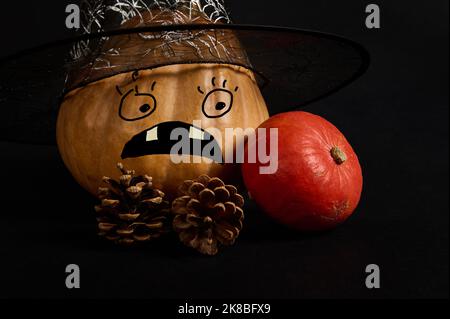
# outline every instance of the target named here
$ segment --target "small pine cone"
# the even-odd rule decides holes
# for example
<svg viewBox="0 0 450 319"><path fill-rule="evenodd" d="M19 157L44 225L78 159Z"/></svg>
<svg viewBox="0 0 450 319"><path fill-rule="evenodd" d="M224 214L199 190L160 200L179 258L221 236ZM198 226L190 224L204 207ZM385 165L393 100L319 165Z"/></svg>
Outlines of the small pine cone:
<svg viewBox="0 0 450 319"><path fill-rule="evenodd" d="M218 178L211 178L205 174L194 180L187 180L180 186L179 190L182 196L174 200L172 204L172 212L175 216L173 222L173 228L179 235L180 240L186 245L195 249L204 254L211 255L217 254L220 245L228 246L233 245L243 226L244 214L242 208L244 204L244 200L242 196L237 193L237 188L231 185L225 185L223 181Z"/></svg>
<svg viewBox="0 0 450 319"><path fill-rule="evenodd" d="M100 205L95 206L95 210L97 215L98 227L100 236L116 243L128 245L138 242L145 242L158 237L170 230L169 215L170 217L170 206L168 202L164 200L165 194L152 186L152 178L146 175L142 176L135 176L135 171L125 169L121 163L117 165L122 174L118 181L104 176L103 181L108 187L98 189L98 197L101 201Z"/></svg>

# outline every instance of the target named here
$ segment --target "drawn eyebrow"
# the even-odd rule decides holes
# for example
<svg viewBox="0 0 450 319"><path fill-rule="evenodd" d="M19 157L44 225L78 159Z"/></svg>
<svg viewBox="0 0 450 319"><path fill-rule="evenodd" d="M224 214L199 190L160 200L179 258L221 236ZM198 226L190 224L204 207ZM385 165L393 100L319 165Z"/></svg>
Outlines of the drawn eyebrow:
<svg viewBox="0 0 450 319"><path fill-rule="evenodd" d="M156 84L156 81L154 81L151 87L151 91L155 91L154 90Z"/></svg>
<svg viewBox="0 0 450 319"><path fill-rule="evenodd" d="M123 94L120 89L119 86L116 85L116 90L122 97Z"/></svg>
<svg viewBox="0 0 450 319"><path fill-rule="evenodd" d="M216 87L215 82L216 77L213 77L212 80L212 84L214 87L215 85Z"/></svg>
<svg viewBox="0 0 450 319"><path fill-rule="evenodd" d="M201 89L200 85L199 87L198 85L197 89L201 94L205 94Z"/></svg>
<svg viewBox="0 0 450 319"><path fill-rule="evenodd" d="M226 86L227 80L224 80L222 87L223 86L224 89Z"/></svg>

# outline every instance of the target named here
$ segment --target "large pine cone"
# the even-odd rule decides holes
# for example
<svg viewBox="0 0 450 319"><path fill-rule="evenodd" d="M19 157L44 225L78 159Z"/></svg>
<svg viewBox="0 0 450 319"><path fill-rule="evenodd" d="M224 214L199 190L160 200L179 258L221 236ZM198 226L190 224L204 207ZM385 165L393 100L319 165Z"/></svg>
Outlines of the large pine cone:
<svg viewBox="0 0 450 319"><path fill-rule="evenodd" d="M185 181L179 188L180 192L183 196L173 201L172 206L172 211L175 215L173 222L173 228L179 235L180 240L186 245L195 249L204 254L211 255L217 254L219 245L228 246L234 244L235 241L243 227L244 214L242 208L244 204L244 200L242 196L237 193L236 187L229 185L225 185L223 181L218 178L211 178L206 175L202 175L198 179Z"/></svg>
<svg viewBox="0 0 450 319"><path fill-rule="evenodd" d="M170 224L169 220L170 212L170 206L168 202L164 200L165 194L152 186L152 178L146 175L142 176L135 176L135 171L125 169L120 162L118 167L122 173L119 182L104 176L103 181L109 186L106 188L99 188L98 193L101 204L95 207L97 217L99 232L100 236L120 244L130 245L136 242L145 242L158 237L170 230Z"/></svg>

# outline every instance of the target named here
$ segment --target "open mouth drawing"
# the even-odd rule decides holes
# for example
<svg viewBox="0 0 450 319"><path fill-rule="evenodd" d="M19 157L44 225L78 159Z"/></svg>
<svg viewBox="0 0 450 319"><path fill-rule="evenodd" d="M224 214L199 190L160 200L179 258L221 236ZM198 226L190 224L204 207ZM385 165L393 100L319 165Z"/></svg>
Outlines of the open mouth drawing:
<svg viewBox="0 0 450 319"><path fill-rule="evenodd" d="M125 145L121 155L122 159L133 158L149 155L161 155L166 154L199 156L208 158L218 163L222 163L222 154L221 149L218 143L211 134L202 129L183 122L175 121L161 123L136 135L129 141ZM188 142L190 147L175 148L179 151L174 152L174 146L180 143L181 138ZM185 132L185 136L180 136L177 132ZM204 149L207 145L210 152ZM175 135L175 137L170 135Z"/></svg>

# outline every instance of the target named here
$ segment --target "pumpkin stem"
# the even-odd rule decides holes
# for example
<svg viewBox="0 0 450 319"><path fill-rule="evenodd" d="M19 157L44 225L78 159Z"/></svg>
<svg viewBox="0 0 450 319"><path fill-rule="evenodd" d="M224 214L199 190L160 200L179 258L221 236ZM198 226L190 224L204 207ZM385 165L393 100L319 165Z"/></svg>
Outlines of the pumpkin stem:
<svg viewBox="0 0 450 319"><path fill-rule="evenodd" d="M347 157L346 154L338 147L336 146L332 148L330 152L332 157L337 164L340 165L347 161Z"/></svg>

